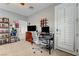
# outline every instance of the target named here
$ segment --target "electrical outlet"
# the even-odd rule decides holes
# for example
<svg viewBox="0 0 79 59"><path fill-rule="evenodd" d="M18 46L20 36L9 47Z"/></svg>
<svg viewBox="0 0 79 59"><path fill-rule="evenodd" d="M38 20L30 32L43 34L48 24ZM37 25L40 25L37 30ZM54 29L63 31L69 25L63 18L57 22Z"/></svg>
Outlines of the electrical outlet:
<svg viewBox="0 0 79 59"><path fill-rule="evenodd" d="M78 33L76 33L76 37L78 38Z"/></svg>

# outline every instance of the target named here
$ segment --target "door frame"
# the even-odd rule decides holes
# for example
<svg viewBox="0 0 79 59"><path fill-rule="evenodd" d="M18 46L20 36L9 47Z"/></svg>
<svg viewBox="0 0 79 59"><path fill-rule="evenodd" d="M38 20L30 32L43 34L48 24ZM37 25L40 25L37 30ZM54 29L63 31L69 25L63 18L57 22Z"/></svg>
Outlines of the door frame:
<svg viewBox="0 0 79 59"><path fill-rule="evenodd" d="M77 30L78 28L77 32L78 36L77 34L77 56L79 56L79 45L78 47L79 43L79 3L77 3L77 12L78 10L77 15L78 15L77 18Z"/></svg>

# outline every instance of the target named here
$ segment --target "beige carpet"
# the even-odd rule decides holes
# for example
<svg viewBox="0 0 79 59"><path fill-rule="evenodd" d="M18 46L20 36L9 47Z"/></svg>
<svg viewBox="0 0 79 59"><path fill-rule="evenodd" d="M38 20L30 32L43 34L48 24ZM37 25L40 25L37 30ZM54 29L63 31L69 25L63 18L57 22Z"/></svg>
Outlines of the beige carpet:
<svg viewBox="0 0 79 59"><path fill-rule="evenodd" d="M38 49L39 47L34 44L32 46L29 42L25 41L21 41L13 43L2 45L0 45L0 56L68 56L72 56L72 55L65 52L63 52L59 50L52 50L52 54L50 55L49 55L48 51L47 51L43 49ZM44 51L42 53L39 51ZM34 49L31 48L36 48ZM34 52L35 52L35 53L34 54Z"/></svg>

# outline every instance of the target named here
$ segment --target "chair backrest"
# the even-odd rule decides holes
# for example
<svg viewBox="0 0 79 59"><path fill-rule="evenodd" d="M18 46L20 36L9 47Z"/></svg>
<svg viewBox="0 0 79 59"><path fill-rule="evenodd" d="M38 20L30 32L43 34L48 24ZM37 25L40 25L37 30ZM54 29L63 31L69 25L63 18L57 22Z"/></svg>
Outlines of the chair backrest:
<svg viewBox="0 0 79 59"><path fill-rule="evenodd" d="M37 44L39 43L39 38L36 31L34 31L32 32L33 42Z"/></svg>

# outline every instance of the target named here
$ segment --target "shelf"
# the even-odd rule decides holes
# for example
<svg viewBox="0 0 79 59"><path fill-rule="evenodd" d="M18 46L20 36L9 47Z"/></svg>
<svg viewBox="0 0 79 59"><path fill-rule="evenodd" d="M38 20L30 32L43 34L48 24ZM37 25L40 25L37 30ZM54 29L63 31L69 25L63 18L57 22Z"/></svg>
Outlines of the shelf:
<svg viewBox="0 0 79 59"><path fill-rule="evenodd" d="M0 39L2 39L3 41L4 37L0 37ZM8 38L10 37L6 37L4 38Z"/></svg>
<svg viewBox="0 0 79 59"><path fill-rule="evenodd" d="M10 28L8 27L0 27L1 28Z"/></svg>
<svg viewBox="0 0 79 59"><path fill-rule="evenodd" d="M10 32L0 32L0 34L3 34L8 33Z"/></svg>
<svg viewBox="0 0 79 59"><path fill-rule="evenodd" d="M0 22L1 23L10 23L8 22Z"/></svg>

